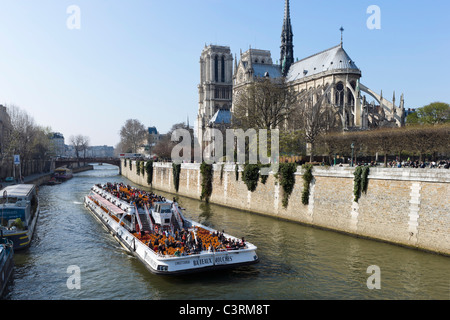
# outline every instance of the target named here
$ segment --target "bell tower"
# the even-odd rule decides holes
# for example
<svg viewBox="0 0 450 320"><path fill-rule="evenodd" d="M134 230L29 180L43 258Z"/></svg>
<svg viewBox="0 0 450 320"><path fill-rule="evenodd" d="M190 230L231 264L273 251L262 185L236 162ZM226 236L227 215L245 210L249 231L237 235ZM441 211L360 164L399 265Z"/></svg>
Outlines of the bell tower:
<svg viewBox="0 0 450 320"><path fill-rule="evenodd" d="M200 141L211 119L219 109L231 110L232 100L233 57L230 48L226 46L209 45L205 45L200 58L200 84L198 85L199 99L199 106L197 120L197 137Z"/></svg>

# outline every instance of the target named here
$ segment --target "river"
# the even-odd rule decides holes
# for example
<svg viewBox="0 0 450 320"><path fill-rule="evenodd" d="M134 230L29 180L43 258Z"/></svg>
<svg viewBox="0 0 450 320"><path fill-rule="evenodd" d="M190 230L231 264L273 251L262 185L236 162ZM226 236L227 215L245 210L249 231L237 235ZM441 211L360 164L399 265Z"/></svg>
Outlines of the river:
<svg viewBox="0 0 450 320"><path fill-rule="evenodd" d="M229 270L182 276L159 276L151 274L135 257L125 251L84 207L83 199L94 183L117 182L133 183L118 174L118 167L106 165L94 166L94 170L75 174L74 178L58 186L40 186L39 191L41 210L34 238L29 249L15 254L15 269L12 280L3 298L9 300L169 300L201 300L205 299L224 300L339 300L344 299L385 300L446 300L450 299L450 281L448 275L450 268L450 258L375 241L353 237L338 233L305 226L276 219L180 197L179 202L187 211L186 215L194 220L238 237L242 237L258 246L259 264ZM80 289L68 289L68 279L72 275L71 266L76 266L80 272ZM172 198L172 194L154 191ZM376 266L372 272L370 266Z"/></svg>

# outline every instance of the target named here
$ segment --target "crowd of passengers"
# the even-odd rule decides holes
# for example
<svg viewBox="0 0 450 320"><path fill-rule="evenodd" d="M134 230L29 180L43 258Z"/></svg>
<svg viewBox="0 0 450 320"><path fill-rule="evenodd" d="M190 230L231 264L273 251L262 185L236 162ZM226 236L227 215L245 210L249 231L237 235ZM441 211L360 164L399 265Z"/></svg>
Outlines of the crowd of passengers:
<svg viewBox="0 0 450 320"><path fill-rule="evenodd" d="M97 187L101 188L111 194L118 198L131 204L135 203L138 208L143 208L146 204L148 208L152 207L154 202L165 202L166 198L162 196L157 195L152 192L149 192L132 187L123 183L108 183L104 185L97 184ZM128 193L125 192L120 189L124 189L128 190Z"/></svg>
<svg viewBox="0 0 450 320"><path fill-rule="evenodd" d="M214 232L210 235L213 237L217 237L220 243L216 248L210 243L203 243L201 237L194 237L190 231L184 229L179 232L178 230L172 235L167 231L159 231L154 241L150 241L148 245L156 252L160 254L164 254L168 248L172 248L176 249L174 255L177 256L185 256L191 254L197 254L203 251L213 252L218 251L238 250L245 248L246 245L244 237L240 240L228 238L224 236L224 232Z"/></svg>
<svg viewBox="0 0 450 320"><path fill-rule="evenodd" d="M153 243L150 240L149 245L155 252L162 254L169 248L176 248L175 256L194 254L200 253L202 251L208 251L210 252L217 251L238 250L246 246L244 237L240 240L225 237L223 232L216 231L210 235L219 241L219 245L215 247L210 243L203 243L201 237L195 238L186 228L172 233L167 231L159 230L156 235L156 239ZM97 186L118 198L131 204L136 203L137 207L143 207L146 203L149 209L155 202L162 202L167 201L165 197L149 192L132 187L123 183L107 183L104 185L98 184ZM121 191L121 189L126 189L128 193ZM145 197L149 200L144 200ZM173 237L174 241L171 240Z"/></svg>

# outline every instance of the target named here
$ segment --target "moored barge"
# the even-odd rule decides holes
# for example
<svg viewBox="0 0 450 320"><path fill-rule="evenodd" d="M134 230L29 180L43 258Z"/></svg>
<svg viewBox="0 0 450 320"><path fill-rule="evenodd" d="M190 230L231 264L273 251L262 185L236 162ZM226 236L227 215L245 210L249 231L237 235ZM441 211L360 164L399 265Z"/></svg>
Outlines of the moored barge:
<svg viewBox="0 0 450 320"><path fill-rule="evenodd" d="M189 273L228 268L257 263L259 259L256 253L257 247L243 238L239 239L230 235L218 231L186 218L183 213L183 209L174 201L170 201L162 197L119 183L108 183L103 185L99 184L92 187L89 195L85 196L85 205L88 209L110 232L121 245L138 258L152 273L168 275Z"/></svg>
<svg viewBox="0 0 450 320"><path fill-rule="evenodd" d="M34 233L40 211L39 201L35 184L18 184L16 185L8 186L0 191L0 228L3 236L13 242L15 251L21 250L29 247Z"/></svg>

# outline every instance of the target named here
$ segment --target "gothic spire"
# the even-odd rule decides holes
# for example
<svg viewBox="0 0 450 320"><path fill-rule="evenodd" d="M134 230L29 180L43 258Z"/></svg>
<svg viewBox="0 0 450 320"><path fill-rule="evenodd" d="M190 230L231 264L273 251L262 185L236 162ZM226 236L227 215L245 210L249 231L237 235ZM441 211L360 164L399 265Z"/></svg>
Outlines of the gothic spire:
<svg viewBox="0 0 450 320"><path fill-rule="evenodd" d="M280 60L282 71L283 76L286 76L290 67L294 63L293 44L293 36L290 15L290 7L289 0L285 0L285 8L283 25L281 37L281 55Z"/></svg>

